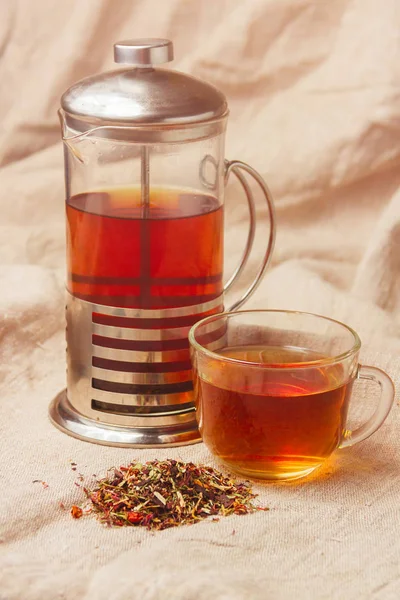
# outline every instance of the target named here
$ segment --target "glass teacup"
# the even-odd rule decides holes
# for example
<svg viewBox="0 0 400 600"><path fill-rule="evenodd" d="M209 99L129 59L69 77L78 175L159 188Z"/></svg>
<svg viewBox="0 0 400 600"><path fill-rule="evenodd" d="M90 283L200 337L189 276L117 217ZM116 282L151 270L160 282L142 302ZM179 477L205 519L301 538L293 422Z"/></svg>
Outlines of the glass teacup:
<svg viewBox="0 0 400 600"><path fill-rule="evenodd" d="M193 326L189 334L193 362L195 399L198 424L203 440L211 452L233 470L250 477L277 480L298 478L309 474L322 464L337 448L342 448L366 439L380 427L388 415L394 399L394 386L389 376L378 368L360 365L358 360L361 343L357 333L347 326L335 320L308 313L268 310L257 310L227 313L207 317ZM347 415L353 384L356 379L365 379L379 383L381 391L378 407L368 421L353 432L347 428Z"/></svg>

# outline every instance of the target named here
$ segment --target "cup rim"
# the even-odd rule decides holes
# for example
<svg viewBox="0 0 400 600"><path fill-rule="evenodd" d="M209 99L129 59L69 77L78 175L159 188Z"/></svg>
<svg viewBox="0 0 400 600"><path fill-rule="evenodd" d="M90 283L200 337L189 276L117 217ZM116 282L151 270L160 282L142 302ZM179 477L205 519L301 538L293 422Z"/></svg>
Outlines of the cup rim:
<svg viewBox="0 0 400 600"><path fill-rule="evenodd" d="M361 339L355 330L346 324L338 320L315 313L303 311L276 309L252 309L240 311L228 311L207 316L196 323L191 327L188 336L189 342L192 347L198 351L202 352L214 360L219 360L233 364L260 367L264 369L283 369L287 368L292 370L302 368L318 367L338 363L355 354L361 349ZM257 313L275 313L313 317L334 323L346 329L351 333L354 339L354 344L350 349L338 355L310 361L300 362L293 365L293 363L284 363L268 364L260 362L248 361L224 356L206 348L199 343L195 338L196 331L200 326L217 319L224 317L232 317L236 315L251 314Z"/></svg>

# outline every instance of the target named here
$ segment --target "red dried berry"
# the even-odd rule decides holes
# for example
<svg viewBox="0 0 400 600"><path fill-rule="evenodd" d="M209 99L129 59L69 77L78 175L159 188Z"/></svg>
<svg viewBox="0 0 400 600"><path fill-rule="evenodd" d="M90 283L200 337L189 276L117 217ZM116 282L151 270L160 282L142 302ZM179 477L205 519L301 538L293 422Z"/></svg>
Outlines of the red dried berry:
<svg viewBox="0 0 400 600"><path fill-rule="evenodd" d="M83 513L82 509L79 507L75 505L74 504L71 508L71 514L73 518L78 519L82 517Z"/></svg>
<svg viewBox="0 0 400 600"><path fill-rule="evenodd" d="M138 523L142 521L143 517L140 513L132 511L129 511L127 515L127 519L130 523L135 524L133 523Z"/></svg>

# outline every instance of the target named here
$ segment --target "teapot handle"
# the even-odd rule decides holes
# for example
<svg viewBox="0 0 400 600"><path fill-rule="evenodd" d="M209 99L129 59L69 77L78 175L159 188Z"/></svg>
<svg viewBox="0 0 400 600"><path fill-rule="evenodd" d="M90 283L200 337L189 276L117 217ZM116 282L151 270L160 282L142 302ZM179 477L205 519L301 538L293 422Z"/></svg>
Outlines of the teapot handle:
<svg viewBox="0 0 400 600"><path fill-rule="evenodd" d="M243 295L226 310L231 311L236 311L248 300L255 291L260 283L269 265L271 259L276 237L276 221L273 200L271 193L262 177L257 171L247 164L237 160L225 161L225 186L231 172L236 176L244 189L247 200L249 211L249 229L245 248L240 262L232 275L224 287L224 293L236 282L242 273L250 256L253 246L256 228L256 214L254 197L245 176L242 172L243 171L252 176L256 181L260 187L264 195L268 207L270 230L266 249L260 266L253 281L246 290Z"/></svg>

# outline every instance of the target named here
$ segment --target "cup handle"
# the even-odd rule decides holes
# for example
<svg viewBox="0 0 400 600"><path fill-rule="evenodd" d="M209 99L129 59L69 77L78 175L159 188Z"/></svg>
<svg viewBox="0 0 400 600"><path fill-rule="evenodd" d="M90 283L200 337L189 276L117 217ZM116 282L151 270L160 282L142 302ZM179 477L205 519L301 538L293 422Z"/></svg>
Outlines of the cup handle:
<svg viewBox="0 0 400 600"><path fill-rule="evenodd" d="M254 198L249 185L242 171L253 177L260 187L264 195L268 207L270 230L266 249L261 264L253 281L241 297L226 310L233 311L239 309L250 296L254 293L261 281L269 265L272 255L276 234L276 223L273 199L267 185L259 173L247 164L237 160L225 161L225 186L231 172L237 177L243 188L246 196L249 209L249 229L245 248L240 262L233 274L224 287L224 293L237 281L243 271L250 256L254 240L256 228L256 215Z"/></svg>
<svg viewBox="0 0 400 600"><path fill-rule="evenodd" d="M380 400L374 412L367 422L360 426L354 431L346 430L339 448L343 448L351 446L366 439L379 429L387 417L393 404L395 392L394 384L388 374L376 367L358 365L357 378L375 382L379 384L381 391Z"/></svg>

